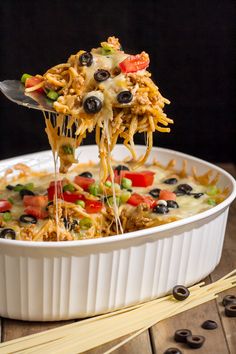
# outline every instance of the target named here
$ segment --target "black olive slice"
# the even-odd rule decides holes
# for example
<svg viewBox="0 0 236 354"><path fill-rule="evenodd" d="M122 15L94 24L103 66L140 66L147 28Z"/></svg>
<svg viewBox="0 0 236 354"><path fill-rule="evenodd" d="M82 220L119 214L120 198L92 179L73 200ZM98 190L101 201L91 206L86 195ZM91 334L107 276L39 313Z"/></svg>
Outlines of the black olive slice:
<svg viewBox="0 0 236 354"><path fill-rule="evenodd" d="M191 335L187 337L186 341L187 345L191 348L195 348L196 349L202 347L202 345L203 345L205 341L205 337L200 335Z"/></svg>
<svg viewBox="0 0 236 354"><path fill-rule="evenodd" d="M169 200L165 201L167 202L167 207L170 208L179 208L179 206L177 202L173 200Z"/></svg>
<svg viewBox="0 0 236 354"><path fill-rule="evenodd" d="M168 348L168 350L167 348L163 354L182 354L182 351L180 349L176 348Z"/></svg>
<svg viewBox="0 0 236 354"><path fill-rule="evenodd" d="M129 171L129 168L127 166L123 165L119 165L114 168L114 170L118 172L119 175L120 173L120 171Z"/></svg>
<svg viewBox="0 0 236 354"><path fill-rule="evenodd" d="M171 185L175 184L179 181L175 178L168 178L170 179L166 179L163 183Z"/></svg>
<svg viewBox="0 0 236 354"><path fill-rule="evenodd" d="M225 315L228 317L236 317L236 303L231 303L225 306Z"/></svg>
<svg viewBox="0 0 236 354"><path fill-rule="evenodd" d="M7 184L6 189L10 190L14 190L14 186L10 185L8 185Z"/></svg>
<svg viewBox="0 0 236 354"><path fill-rule="evenodd" d="M180 301L185 300L190 294L189 290L184 286L180 285L176 285L173 289L172 293L174 297L174 298Z"/></svg>
<svg viewBox="0 0 236 354"><path fill-rule="evenodd" d="M150 190L149 193L152 197L157 198L159 197L161 189L157 188Z"/></svg>
<svg viewBox="0 0 236 354"><path fill-rule="evenodd" d="M78 175L82 177L92 178L93 176L91 172L87 171L84 172L80 174Z"/></svg>
<svg viewBox="0 0 236 354"><path fill-rule="evenodd" d="M124 103L126 104L131 102L133 98L133 96L131 92L127 90L125 91L121 91L117 96L117 100L119 103L124 104Z"/></svg>
<svg viewBox="0 0 236 354"><path fill-rule="evenodd" d="M0 238L6 239L10 239L15 240L16 236L16 234L14 230L10 228L7 228L3 229L0 233Z"/></svg>
<svg viewBox="0 0 236 354"><path fill-rule="evenodd" d="M192 335L192 332L190 330L186 329L178 329L180 330L176 330L174 337L175 341L178 342L182 342L182 343L186 342L186 340L187 336Z"/></svg>
<svg viewBox="0 0 236 354"><path fill-rule="evenodd" d="M102 82L107 80L110 76L110 75L109 71L102 69L98 69L94 74L94 79L98 82Z"/></svg>
<svg viewBox="0 0 236 354"><path fill-rule="evenodd" d="M74 220L71 221L66 218L63 218L63 221L65 228L69 230L70 231L74 230L75 226L78 225L78 221L74 219Z"/></svg>
<svg viewBox="0 0 236 354"><path fill-rule="evenodd" d="M153 212L159 214L167 214L169 211L168 207L163 204L159 204L157 205L153 208Z"/></svg>
<svg viewBox="0 0 236 354"><path fill-rule="evenodd" d="M30 195L28 196L33 196L36 194L30 190L26 189L21 189L19 193L22 199L25 197L23 196Z"/></svg>
<svg viewBox="0 0 236 354"><path fill-rule="evenodd" d="M20 219L19 217L20 222L28 224L36 224L37 222L37 218L35 216L26 214L24 214L20 216Z"/></svg>
<svg viewBox="0 0 236 354"><path fill-rule="evenodd" d="M86 52L82 53L79 57L79 62L80 66L87 66L87 67L91 66L91 65L93 61L93 57L91 53L89 52Z"/></svg>
<svg viewBox="0 0 236 354"><path fill-rule="evenodd" d="M202 328L208 330L212 330L218 328L218 326L216 322L212 320L206 320L201 326Z"/></svg>
<svg viewBox="0 0 236 354"><path fill-rule="evenodd" d="M85 112L89 114L94 114L99 112L102 108L102 102L98 97L94 96L89 96L84 100L83 107Z"/></svg>
<svg viewBox="0 0 236 354"><path fill-rule="evenodd" d="M190 193L188 194L194 196L195 199L199 199L203 194L204 196L204 193Z"/></svg>
<svg viewBox="0 0 236 354"><path fill-rule="evenodd" d="M176 191L177 193L179 192L185 194L190 194L191 190L192 192L192 187L190 185L186 184L179 184L177 187Z"/></svg>
<svg viewBox="0 0 236 354"><path fill-rule="evenodd" d="M223 299L222 303L223 305L224 306L225 306L232 303L236 303L236 296L234 295L226 295Z"/></svg>

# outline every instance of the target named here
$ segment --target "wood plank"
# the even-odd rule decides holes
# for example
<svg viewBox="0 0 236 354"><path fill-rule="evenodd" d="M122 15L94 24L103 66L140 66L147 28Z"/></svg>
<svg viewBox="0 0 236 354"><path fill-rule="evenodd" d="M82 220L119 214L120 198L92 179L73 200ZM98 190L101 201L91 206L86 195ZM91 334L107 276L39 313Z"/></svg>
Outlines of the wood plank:
<svg viewBox="0 0 236 354"><path fill-rule="evenodd" d="M50 329L68 324L73 322L75 321L71 321L49 322L33 322L14 320L4 318L3 320L2 318L2 342L3 342L21 337L40 332L45 331Z"/></svg>
<svg viewBox="0 0 236 354"><path fill-rule="evenodd" d="M221 260L219 264L214 271L210 275L212 281L214 281L236 268L236 199L232 204L229 211L229 216L226 231L226 235ZM218 311L220 315L224 332L226 337L230 353L235 353L236 343L236 319L232 318L226 317L224 313L224 308L221 303L223 298L226 294L232 294L236 296L236 287L230 290L219 295L219 299L217 302ZM235 177L236 177L236 168L231 164L221 164L221 167L225 169Z"/></svg>
<svg viewBox="0 0 236 354"><path fill-rule="evenodd" d="M140 335L131 340L127 343L112 352L114 354L152 354L151 342L150 340L149 331L145 331ZM94 349L84 352L84 354L102 354L106 351L122 341L127 338L129 337L127 336L123 336L117 340L113 341Z"/></svg>
<svg viewBox="0 0 236 354"><path fill-rule="evenodd" d="M0 316L0 344L2 341L2 325L1 327L2 320Z"/></svg>

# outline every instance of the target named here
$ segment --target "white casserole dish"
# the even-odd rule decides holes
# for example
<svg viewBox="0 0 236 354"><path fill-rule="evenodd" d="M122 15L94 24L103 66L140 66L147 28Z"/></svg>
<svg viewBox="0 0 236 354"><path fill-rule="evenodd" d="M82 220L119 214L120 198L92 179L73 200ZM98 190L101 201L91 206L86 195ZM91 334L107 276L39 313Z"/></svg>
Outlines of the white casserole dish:
<svg viewBox="0 0 236 354"><path fill-rule="evenodd" d="M199 174L211 169L221 174L219 185L223 187L228 186L231 193L225 201L213 208L191 217L168 224L123 235L90 240L55 242L39 242L0 240L0 316L23 320L40 321L52 321L86 317L110 311L165 295L177 284L190 285L197 282L212 272L220 260L222 249L229 205L236 196L236 184L234 179L225 171L207 162L185 154L161 148L153 148L151 153L150 162L155 155L159 162L166 163L174 157L177 161L177 168L181 167L184 158L188 163L188 170L195 166ZM35 169L52 169L52 153L47 151L5 160L0 163L0 174L6 168L18 162L25 163ZM98 161L97 146L85 146L79 148L79 162L85 162L89 160ZM121 144L115 147L113 155L116 159L121 160L129 155L127 151ZM137 146L138 154L144 153L145 146Z"/></svg>

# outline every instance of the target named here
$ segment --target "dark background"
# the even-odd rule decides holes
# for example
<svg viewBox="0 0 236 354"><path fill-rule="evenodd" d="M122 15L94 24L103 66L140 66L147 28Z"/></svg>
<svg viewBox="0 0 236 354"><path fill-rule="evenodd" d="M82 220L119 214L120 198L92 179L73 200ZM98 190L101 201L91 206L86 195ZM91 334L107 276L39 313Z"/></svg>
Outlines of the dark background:
<svg viewBox="0 0 236 354"><path fill-rule="evenodd" d="M153 77L163 95L171 100L171 104L166 110L169 116L174 119L175 123L170 134L155 133L155 145L176 149L212 161L235 161L236 111L235 101L236 87L236 45L236 1L195 0L177 1L165 0L127 1L91 1L69 0L65 1L53 0L28 1L2 0L0 7L1 14L0 29L1 37L0 80L20 78L24 72L34 74L43 73L51 66L66 61L69 55L81 49L88 50L92 47L96 47L111 34L119 37L125 51L132 53L138 53L144 50L150 54ZM0 94L0 159L31 152L48 149L49 147L44 129L44 122L42 114L13 104ZM135 140L139 143L144 143L144 138L140 135ZM93 143L93 136L90 136L85 143Z"/></svg>

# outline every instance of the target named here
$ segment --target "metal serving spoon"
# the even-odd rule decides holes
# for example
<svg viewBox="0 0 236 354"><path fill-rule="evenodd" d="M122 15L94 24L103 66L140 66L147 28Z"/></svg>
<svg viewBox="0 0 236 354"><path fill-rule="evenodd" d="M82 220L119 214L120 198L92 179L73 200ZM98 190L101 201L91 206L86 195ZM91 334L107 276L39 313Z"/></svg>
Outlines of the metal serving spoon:
<svg viewBox="0 0 236 354"><path fill-rule="evenodd" d="M19 81L17 80L6 80L2 82L0 82L0 89L5 96L10 100L20 105L33 109L42 110L50 112L56 112L53 108L52 103L44 94L37 92L33 92L25 94L25 88L23 84Z"/></svg>

